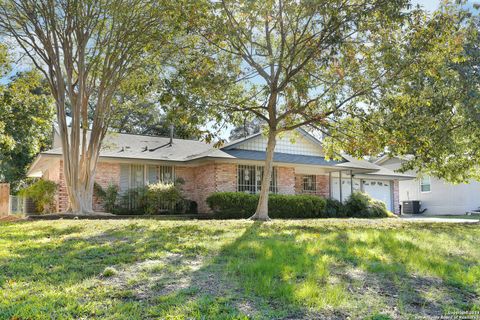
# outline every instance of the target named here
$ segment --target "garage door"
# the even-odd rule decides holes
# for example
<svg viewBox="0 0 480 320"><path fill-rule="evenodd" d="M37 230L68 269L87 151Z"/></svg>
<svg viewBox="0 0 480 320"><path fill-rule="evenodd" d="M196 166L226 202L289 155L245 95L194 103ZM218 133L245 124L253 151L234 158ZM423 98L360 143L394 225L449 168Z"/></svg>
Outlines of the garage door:
<svg viewBox="0 0 480 320"><path fill-rule="evenodd" d="M388 210L392 211L391 187L391 181L373 180L363 180L363 188L364 192L371 196L374 199L379 200L385 203Z"/></svg>

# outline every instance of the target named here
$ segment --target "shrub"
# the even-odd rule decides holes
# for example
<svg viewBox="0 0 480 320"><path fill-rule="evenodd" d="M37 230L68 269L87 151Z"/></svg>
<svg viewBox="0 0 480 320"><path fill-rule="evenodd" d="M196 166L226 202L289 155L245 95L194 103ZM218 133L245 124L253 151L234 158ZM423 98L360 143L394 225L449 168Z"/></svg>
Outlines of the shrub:
<svg viewBox="0 0 480 320"><path fill-rule="evenodd" d="M57 188L57 184L52 181L41 179L34 183L24 189L20 190L20 195L27 197L33 200L35 204L36 209L38 213L48 213L52 212L55 204L55 195Z"/></svg>
<svg viewBox="0 0 480 320"><path fill-rule="evenodd" d="M180 189L172 183L167 184L160 182L155 184L151 184L146 187L145 197L145 214L156 214L175 211L176 206L184 200L183 196Z"/></svg>
<svg viewBox="0 0 480 320"><path fill-rule="evenodd" d="M94 194L98 197L103 201L104 208L106 212L111 212L111 213L115 212L115 211L117 207L117 201L119 194L119 188L116 184L111 184L104 190L99 184L95 183L94 186Z"/></svg>
<svg viewBox="0 0 480 320"><path fill-rule="evenodd" d="M354 192L347 200L344 205L344 209L347 216L352 217L362 218L381 217L389 217L394 215L388 211L384 203L373 199L368 195L364 193L360 192Z"/></svg>
<svg viewBox="0 0 480 320"><path fill-rule="evenodd" d="M215 212L218 217L223 218L247 218L251 216L255 212L256 206L258 202L258 195L252 195L247 193L237 192L218 192L210 195L206 200L207 203L211 209Z"/></svg>
<svg viewBox="0 0 480 320"><path fill-rule="evenodd" d="M327 198L325 207L323 215L328 218L336 218L347 217L346 212L344 206L340 201L335 199Z"/></svg>
<svg viewBox="0 0 480 320"><path fill-rule="evenodd" d="M325 199L314 195L283 195L273 194L269 196L269 215L273 218L312 218L321 217L325 207ZM257 205L259 196L245 193L235 192L220 192L211 194L207 199L207 203L219 218L247 218L254 214Z"/></svg>
<svg viewBox="0 0 480 320"><path fill-rule="evenodd" d="M269 216L272 218L335 218L352 217L363 218L386 217L396 216L387 210L384 203L380 201L374 200L365 194L357 192L351 195L344 205L340 201L333 199L327 199L313 195L285 195L271 194L269 197ZM207 199L207 203L214 213L216 217L221 219L236 218L248 218L255 212L259 197L258 195L236 192L218 192L210 195Z"/></svg>

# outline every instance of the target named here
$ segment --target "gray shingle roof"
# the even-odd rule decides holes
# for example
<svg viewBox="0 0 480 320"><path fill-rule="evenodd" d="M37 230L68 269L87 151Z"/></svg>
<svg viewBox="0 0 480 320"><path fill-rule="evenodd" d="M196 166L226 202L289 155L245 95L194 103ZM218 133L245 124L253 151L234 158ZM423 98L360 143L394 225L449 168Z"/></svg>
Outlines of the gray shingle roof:
<svg viewBox="0 0 480 320"><path fill-rule="evenodd" d="M224 156L228 159L228 155L216 152L221 150L216 149L211 145L200 141L179 139L173 139L172 145L169 144L170 139L166 137L161 137L127 134L109 133L104 140L100 154L101 157L107 157L131 159L157 160L172 161L189 161L212 153L218 157ZM63 149L57 148L44 152L46 154L61 154Z"/></svg>
<svg viewBox="0 0 480 320"><path fill-rule="evenodd" d="M274 162L306 164L310 165L333 166L339 164L347 160L342 161L326 160L324 157L282 153L274 152ZM224 152L230 155L234 158L249 160L261 161L265 160L266 156L266 152L249 150L231 149L233 150L225 150Z"/></svg>
<svg viewBox="0 0 480 320"><path fill-rule="evenodd" d="M154 160L161 161L184 162L207 158L234 159L240 159L256 161L261 161L265 160L265 152L261 151L245 150L235 149L235 146L260 134L256 134L233 142L220 149L216 148L209 144L200 141L179 139L173 139L173 143L169 145L170 139L167 137L162 137L113 133L109 133L104 140L101 152L100 157L124 159ZM356 169L360 172L368 173L368 175L404 178L411 178L411 176L398 173L364 160L356 159L347 155L342 155L343 160L326 160L325 157L283 153L276 152L274 155L274 161L278 163L286 163L310 165L327 166L345 170ZM54 148L54 149L41 153L45 155L62 155L62 148ZM302 130L301 133L308 136L307 132ZM314 141L321 143L313 137Z"/></svg>

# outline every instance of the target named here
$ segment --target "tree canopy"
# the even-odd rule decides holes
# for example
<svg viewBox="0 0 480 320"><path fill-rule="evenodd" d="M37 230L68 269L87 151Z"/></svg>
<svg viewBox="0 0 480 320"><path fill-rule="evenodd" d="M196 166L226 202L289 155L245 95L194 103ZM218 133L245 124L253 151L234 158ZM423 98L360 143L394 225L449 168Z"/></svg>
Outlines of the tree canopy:
<svg viewBox="0 0 480 320"><path fill-rule="evenodd" d="M420 27L407 48L406 54L420 47L428 46L424 54L407 67L408 72L395 83L395 90L382 91L382 99L372 99L367 101L368 105L362 110L363 114L357 117L349 116L334 124L335 129L330 131L330 137L326 140L331 152L341 150L357 156L382 153L392 157L399 156L404 159L403 170L414 170L439 177L451 182L467 182L471 178L480 179L479 164L480 160L480 78L479 17L462 10L458 5L446 4L430 18L421 16ZM355 136L356 140L348 138L347 134Z"/></svg>
<svg viewBox="0 0 480 320"><path fill-rule="evenodd" d="M228 92L227 88L238 93L240 103L232 104L221 102L212 109L213 113L219 112L233 120L241 120L247 113L264 121L268 138L264 174L258 207L253 218L266 219L268 210L268 189L272 167L272 161L277 135L302 126L312 126L337 138L341 136L343 141L335 147L327 146L327 155L333 156L348 149L347 146L361 145L354 154L359 157L379 148L355 135L355 129L348 133L347 119L355 122L362 122L369 110L382 108L395 109L400 102L392 101L391 97L400 94L406 89L398 85L401 80L428 67L433 69L438 61L430 56L446 55L451 57L457 53L462 42L461 33L448 34L442 24L444 19L448 22L450 15L438 15L438 19L431 22L429 16L420 9L411 7L409 1L286 1L282 0L258 1L235 1L223 0L219 2L203 1L195 27L208 63L203 70L204 88L210 93L216 85L217 91ZM439 33L443 37L435 39Z"/></svg>
<svg viewBox="0 0 480 320"><path fill-rule="evenodd" d="M47 148L50 144L53 133L52 128L54 116L54 103L44 78L34 70L16 74L4 84L0 85L0 143L1 147L0 158L0 179L10 183L13 191L17 191L19 186L25 178L28 167L39 152Z"/></svg>
<svg viewBox="0 0 480 320"><path fill-rule="evenodd" d="M92 205L95 170L103 140L107 132L112 115L115 111L112 103L115 93L125 79L129 77L141 67L144 54L150 50L165 48L171 34L170 21L174 21L178 11L166 1L126 0L54 0L1 0L0 5L0 31L7 36L13 38L47 80L56 104L58 122L63 152L64 175L69 199L70 211L79 214L87 214L93 212ZM71 119L71 127L68 131L67 114ZM93 107L93 119L88 113Z"/></svg>

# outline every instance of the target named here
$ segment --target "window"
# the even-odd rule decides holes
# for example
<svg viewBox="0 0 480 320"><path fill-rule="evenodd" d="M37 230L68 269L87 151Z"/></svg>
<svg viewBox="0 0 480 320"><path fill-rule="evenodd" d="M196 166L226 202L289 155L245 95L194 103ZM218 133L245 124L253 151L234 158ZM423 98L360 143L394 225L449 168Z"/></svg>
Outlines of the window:
<svg viewBox="0 0 480 320"><path fill-rule="evenodd" d="M307 175L303 176L303 191L309 193L315 193L316 191L316 176L314 175Z"/></svg>
<svg viewBox="0 0 480 320"><path fill-rule="evenodd" d="M420 186L421 192L430 192L431 190L431 180L429 176L423 176L420 181Z"/></svg>
<svg viewBox="0 0 480 320"><path fill-rule="evenodd" d="M126 191L130 189L135 189L143 187L148 184L159 183L157 182L172 183L175 181L175 174L173 166L160 166L150 165L128 164L121 164L120 184L120 188L122 191Z"/></svg>
<svg viewBox="0 0 480 320"><path fill-rule="evenodd" d="M249 193L254 194L259 192L261 188L261 183L263 176L264 168L263 166L245 165L239 165L237 169L237 192L245 192ZM271 180L270 187L270 192L277 193L277 172L276 167L273 167Z"/></svg>
<svg viewBox="0 0 480 320"><path fill-rule="evenodd" d="M174 181L174 171L173 166L157 166L149 165L148 168L148 184L152 184L160 182L167 183L173 183Z"/></svg>

